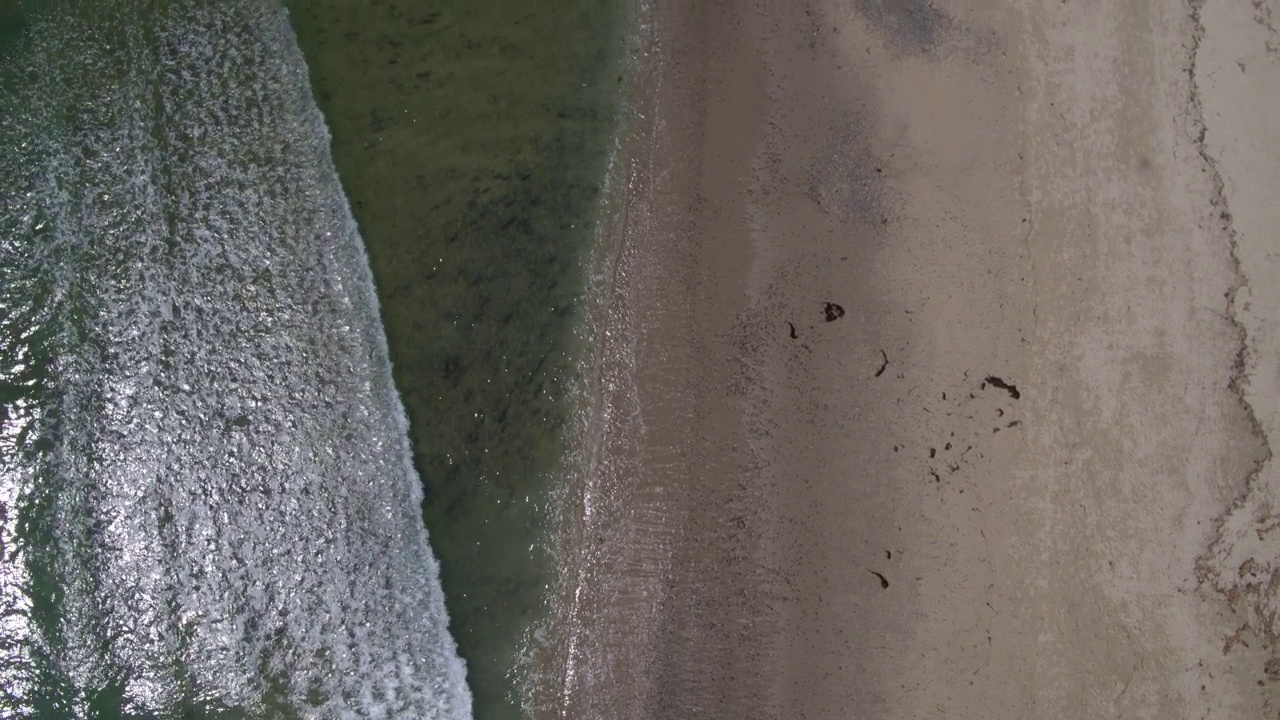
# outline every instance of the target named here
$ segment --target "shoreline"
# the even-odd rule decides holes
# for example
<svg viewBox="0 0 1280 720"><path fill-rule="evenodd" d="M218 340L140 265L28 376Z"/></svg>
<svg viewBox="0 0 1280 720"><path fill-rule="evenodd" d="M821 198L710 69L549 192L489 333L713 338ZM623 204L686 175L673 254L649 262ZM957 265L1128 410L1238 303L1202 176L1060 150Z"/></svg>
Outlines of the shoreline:
<svg viewBox="0 0 1280 720"><path fill-rule="evenodd" d="M578 518L570 532L578 575L559 625L566 637L560 694L537 708L546 717L600 717L753 716L767 697L767 668L750 648L772 643L758 563L748 549L760 546L761 502L743 498L741 459L722 450L740 443L742 418L732 378L702 367L736 362L733 332L740 308L719 300L724 294L745 299L749 254L700 240L708 230L721 242L748 235L740 220L704 212L707 203L729 201L735 194L710 176L727 167L745 173L751 159L737 150L752 145L751 106L759 92L736 71L752 60L736 33L716 32L733 19L718 8L661 7L647 18L632 95L636 108L617 161L617 191L610 218L602 227L589 333L597 343L593 406L583 422L584 447ZM703 62L718 63L721 103L710 102L695 89L712 80L703 74ZM753 679L730 694L723 689L749 675ZM683 143L705 133L710 142L700 147ZM698 63L680 63L686 55L697 55Z"/></svg>
<svg viewBox="0 0 1280 720"><path fill-rule="evenodd" d="M623 148L628 202L610 232L621 242L609 299L601 305L602 390L584 486L593 495L579 529L584 562L559 713L567 717L1027 717L1195 717L1223 708L1238 717L1263 717L1275 699L1264 667L1276 651L1261 624L1274 598L1238 582L1234 611L1199 573L1228 507L1245 507L1236 538L1220 555L1270 569L1265 544L1243 542L1272 488L1246 479L1269 458L1266 439L1254 435L1253 409L1233 391L1242 336L1228 298L1243 284L1234 239L1217 218L1224 191L1207 177L1196 48L1203 18L1145 1L1104 16L1065 6L1042 12L1024 3L975 0L950 6L807 3L804 12L658 6L651 50L660 65L640 91L644 121ZM1264 383L1249 398L1273 419L1277 399ZM1236 566L1210 558L1224 579Z"/></svg>

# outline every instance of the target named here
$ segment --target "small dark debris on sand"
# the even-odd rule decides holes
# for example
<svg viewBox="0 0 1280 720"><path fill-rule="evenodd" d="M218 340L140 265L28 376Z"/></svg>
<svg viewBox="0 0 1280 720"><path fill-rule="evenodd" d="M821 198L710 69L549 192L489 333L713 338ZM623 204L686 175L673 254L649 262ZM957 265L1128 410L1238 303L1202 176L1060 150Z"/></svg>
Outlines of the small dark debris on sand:
<svg viewBox="0 0 1280 720"><path fill-rule="evenodd" d="M832 322L839 319L844 316L845 312L844 308L837 304L830 302L824 302L824 317L826 322Z"/></svg>
<svg viewBox="0 0 1280 720"><path fill-rule="evenodd" d="M1006 390L1013 399L1020 399L1021 395L1016 385L1009 383L997 376L989 376L985 378L985 382L999 389Z"/></svg>

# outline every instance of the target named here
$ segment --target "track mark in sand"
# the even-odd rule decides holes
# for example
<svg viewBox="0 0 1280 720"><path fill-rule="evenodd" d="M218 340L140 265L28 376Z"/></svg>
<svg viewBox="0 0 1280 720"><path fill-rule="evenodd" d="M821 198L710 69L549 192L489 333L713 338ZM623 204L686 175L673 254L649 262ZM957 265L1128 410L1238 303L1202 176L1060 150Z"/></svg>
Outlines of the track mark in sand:
<svg viewBox="0 0 1280 720"><path fill-rule="evenodd" d="M794 324L788 321L787 323L789 327L789 335L791 339L797 339L798 335L797 330Z"/></svg>
<svg viewBox="0 0 1280 720"><path fill-rule="evenodd" d="M889 586L889 582L886 577L882 574L873 570L869 570L867 571L874 575L879 579L882 589L887 589Z"/></svg>

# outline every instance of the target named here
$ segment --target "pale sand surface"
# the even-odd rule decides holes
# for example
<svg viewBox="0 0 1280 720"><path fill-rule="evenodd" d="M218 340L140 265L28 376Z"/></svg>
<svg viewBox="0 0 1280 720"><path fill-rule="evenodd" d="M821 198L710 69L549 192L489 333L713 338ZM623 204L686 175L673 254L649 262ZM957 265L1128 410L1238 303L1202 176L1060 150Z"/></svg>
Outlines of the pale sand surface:
<svg viewBox="0 0 1280 720"><path fill-rule="evenodd" d="M620 207L596 281L607 298L596 310L603 398L590 424L594 440L578 549L585 561L572 626L574 647L557 713L576 718L1280 718L1280 536L1280 477L1269 457L1280 408L1280 2L1101 2L833 0L809 3L663 3L654 15L648 70L637 84L640 119L618 164ZM839 303L845 314L828 323L824 303Z"/></svg>

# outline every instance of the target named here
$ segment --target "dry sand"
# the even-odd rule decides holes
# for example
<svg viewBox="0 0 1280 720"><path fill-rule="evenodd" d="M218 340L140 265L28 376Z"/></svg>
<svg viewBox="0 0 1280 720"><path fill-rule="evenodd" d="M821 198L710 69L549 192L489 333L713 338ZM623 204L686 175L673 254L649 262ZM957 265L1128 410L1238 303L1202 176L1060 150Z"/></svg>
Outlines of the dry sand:
<svg viewBox="0 0 1280 720"><path fill-rule="evenodd" d="M580 718L1280 718L1280 509L1280 475L1269 455L1280 417L1280 2L830 0L810 3L661 3L654 15L637 121L619 164L619 210L598 268L601 403L593 417L571 660L555 713Z"/></svg>

